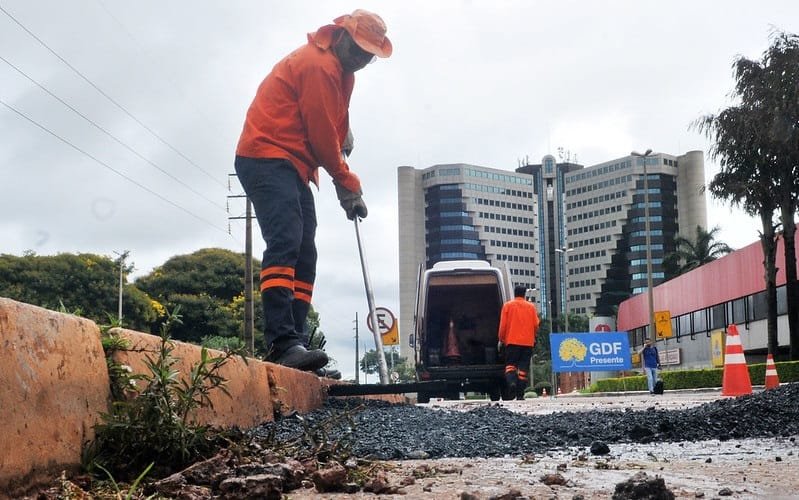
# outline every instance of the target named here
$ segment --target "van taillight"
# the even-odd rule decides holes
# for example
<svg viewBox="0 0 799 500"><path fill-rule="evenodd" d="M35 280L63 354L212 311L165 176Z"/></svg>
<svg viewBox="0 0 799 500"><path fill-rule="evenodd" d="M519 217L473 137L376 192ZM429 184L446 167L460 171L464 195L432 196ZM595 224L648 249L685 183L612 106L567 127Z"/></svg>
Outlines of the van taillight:
<svg viewBox="0 0 799 500"><path fill-rule="evenodd" d="M419 376L421 380L430 380L431 378L430 373L426 371L422 371Z"/></svg>

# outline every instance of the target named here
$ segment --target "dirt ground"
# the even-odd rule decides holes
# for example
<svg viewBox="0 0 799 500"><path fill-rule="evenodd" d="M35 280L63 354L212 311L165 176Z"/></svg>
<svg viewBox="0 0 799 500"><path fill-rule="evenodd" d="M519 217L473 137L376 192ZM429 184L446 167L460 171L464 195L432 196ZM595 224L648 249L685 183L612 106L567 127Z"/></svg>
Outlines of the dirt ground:
<svg viewBox="0 0 799 500"><path fill-rule="evenodd" d="M284 499L440 499L477 500L552 499L611 499L619 483L628 483L644 474L646 496L625 496L620 498L670 498L655 493L669 493L680 499L711 498L781 499L799 498L799 447L794 440L782 438L637 445L611 445L609 455L592 456L587 449L574 448L513 458L416 460L367 462L368 476L375 485L374 477L381 478L382 492L378 495L365 489L356 493L319 493L309 479L303 480L303 487L282 495ZM64 490L54 483L53 495L38 495L24 498L93 498L84 494L63 496ZM206 494L176 496L185 499L212 498ZM122 498L122 495L101 495L94 498ZM246 498L239 495L230 498Z"/></svg>
<svg viewBox="0 0 799 500"><path fill-rule="evenodd" d="M585 450L572 450L520 458L482 459L449 459L388 462L388 484L401 485L402 494L380 496L384 498L486 499L493 498L513 498L604 499L612 497L616 484L627 480L639 472L645 472L650 478L661 477L676 498L799 498L799 447L789 440L746 440L742 441L693 443L689 444L623 446L612 446L610 456L594 457ZM326 498L330 499L359 498L375 498L374 494L361 492L354 494L335 493L321 494L312 489L292 491L287 497L293 499ZM559 475L549 480L559 484L546 484L546 475ZM513 496L514 489L520 496Z"/></svg>
<svg viewBox="0 0 799 500"><path fill-rule="evenodd" d="M689 443L611 444L609 454L595 457L585 448L573 448L522 457L485 459L454 459L395 461L386 462L388 484L401 486L401 494L380 496L384 498L487 499L512 498L599 499L612 498L616 485L643 471L650 478L660 477L676 498L799 498L799 435L794 439L753 439ZM652 406L664 409L686 408L722 397L716 392L679 392L656 397L646 394L598 397L559 397L499 403L504 407L522 413L533 414L604 409L645 409ZM286 498L312 499L376 498L373 493L320 493L311 488L292 491ZM427 407L466 410L479 405L492 404L485 401L433 401Z"/></svg>

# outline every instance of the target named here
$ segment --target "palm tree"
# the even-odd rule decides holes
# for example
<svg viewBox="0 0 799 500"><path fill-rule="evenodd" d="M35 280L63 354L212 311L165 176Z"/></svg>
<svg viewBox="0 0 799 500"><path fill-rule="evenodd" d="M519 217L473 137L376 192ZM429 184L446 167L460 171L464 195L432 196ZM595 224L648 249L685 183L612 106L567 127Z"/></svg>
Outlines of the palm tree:
<svg viewBox="0 0 799 500"><path fill-rule="evenodd" d="M767 112L761 108L741 105L727 108L716 115L705 115L692 124L714 142L709 152L711 158L718 159L721 169L708 186L712 196L718 199L729 200L733 205L742 207L747 214L759 217L761 222L760 241L764 256L764 275L767 303L767 344L769 353L774 354L778 346L777 337L776 249L776 226L773 220L778 206L775 181L771 174L775 171L774 157L762 154L764 129L762 125Z"/></svg>
<svg viewBox="0 0 799 500"><path fill-rule="evenodd" d="M765 110L764 119L760 124L763 130L760 155L773 157L775 167L772 174L774 178L784 246L790 351L790 359L799 359L799 286L797 279L795 235L796 227L794 216L797 210L799 191L799 36L776 31L772 33L772 42L760 61L739 57L733 65L736 82L736 91L741 97L743 102L752 107Z"/></svg>
<svg viewBox="0 0 799 500"><path fill-rule="evenodd" d="M727 244L716 240L716 235L721 229L717 226L708 231L697 224L696 229L696 236L694 241L681 236L675 238L676 250L665 257L664 265L669 269L676 268L676 275L686 273L733 251Z"/></svg>

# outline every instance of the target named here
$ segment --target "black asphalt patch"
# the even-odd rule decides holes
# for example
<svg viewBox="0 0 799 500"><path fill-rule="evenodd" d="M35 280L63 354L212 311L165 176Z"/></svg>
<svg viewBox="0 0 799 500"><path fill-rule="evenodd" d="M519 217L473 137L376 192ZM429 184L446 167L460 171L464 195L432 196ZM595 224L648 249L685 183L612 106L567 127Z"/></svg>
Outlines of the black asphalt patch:
<svg viewBox="0 0 799 500"><path fill-rule="evenodd" d="M314 442L302 436L322 432L320 438L346 446L354 457L381 459L399 459L518 456L575 446L591 447L593 443L641 443L722 440L752 438L790 437L799 435L799 384L789 384L752 395L714 401L688 409L664 410L651 407L645 410L595 410L576 412L560 412L544 415L525 415L512 412L496 404L489 404L466 412L356 399L332 400L320 409L302 416L296 415L265 424L254 430L254 437L267 436L279 442L307 440L310 449Z"/></svg>

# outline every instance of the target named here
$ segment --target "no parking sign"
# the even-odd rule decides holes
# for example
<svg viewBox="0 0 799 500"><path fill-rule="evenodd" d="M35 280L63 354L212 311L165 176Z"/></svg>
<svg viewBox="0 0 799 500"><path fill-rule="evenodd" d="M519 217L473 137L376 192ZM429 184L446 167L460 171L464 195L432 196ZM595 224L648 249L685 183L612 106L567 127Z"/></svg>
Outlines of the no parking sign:
<svg viewBox="0 0 799 500"><path fill-rule="evenodd" d="M379 332L382 338L382 344L385 346L398 345L399 341L398 328L396 319L391 311L384 307L378 307L374 309L377 317L377 323ZM371 313L367 318L367 325L370 331L374 332L374 323Z"/></svg>

